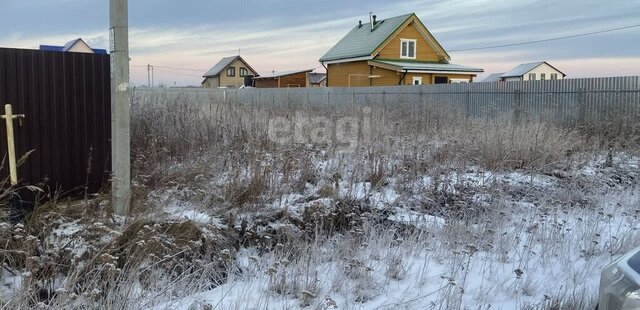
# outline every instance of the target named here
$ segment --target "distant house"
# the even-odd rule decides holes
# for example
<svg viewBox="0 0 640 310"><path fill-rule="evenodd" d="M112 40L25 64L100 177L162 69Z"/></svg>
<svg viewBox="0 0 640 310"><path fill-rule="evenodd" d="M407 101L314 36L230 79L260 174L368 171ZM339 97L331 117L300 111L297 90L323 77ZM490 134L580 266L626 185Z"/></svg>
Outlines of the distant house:
<svg viewBox="0 0 640 310"><path fill-rule="evenodd" d="M501 72L499 73L495 73L491 74L481 81L484 82L496 82L501 81L501 77L504 73L505 72Z"/></svg>
<svg viewBox="0 0 640 310"><path fill-rule="evenodd" d="M256 88L278 88L301 87L307 87L309 84L308 74L314 69L308 69L306 70L301 70L281 72L264 75L254 78Z"/></svg>
<svg viewBox="0 0 640 310"><path fill-rule="evenodd" d="M471 82L478 73L482 73L483 69L449 63L450 56L427 29L415 14L411 13L378 21L375 15L370 16L370 22L365 24L360 21L354 28L323 56L319 60L327 69L327 85L331 87L340 86L361 86L412 85L460 82Z"/></svg>
<svg viewBox="0 0 640 310"><path fill-rule="evenodd" d="M243 86L252 86L252 78L259 75L241 56L235 56L227 57L223 58L215 65L203 75L204 80L201 82L203 88L217 88L222 87L237 88Z"/></svg>
<svg viewBox="0 0 640 310"><path fill-rule="evenodd" d="M483 80L483 82L510 81L519 81L542 80L552 80L563 79L567 76L563 72L559 70L545 61L537 62L521 64L504 73L498 73L492 74Z"/></svg>
<svg viewBox="0 0 640 310"><path fill-rule="evenodd" d="M79 38L68 42L63 46L45 45L40 45L39 49L43 51L71 52L84 53L107 54L107 51L104 49L97 49L91 48L83 39Z"/></svg>
<svg viewBox="0 0 640 310"><path fill-rule="evenodd" d="M309 87L326 87L326 73L308 73Z"/></svg>

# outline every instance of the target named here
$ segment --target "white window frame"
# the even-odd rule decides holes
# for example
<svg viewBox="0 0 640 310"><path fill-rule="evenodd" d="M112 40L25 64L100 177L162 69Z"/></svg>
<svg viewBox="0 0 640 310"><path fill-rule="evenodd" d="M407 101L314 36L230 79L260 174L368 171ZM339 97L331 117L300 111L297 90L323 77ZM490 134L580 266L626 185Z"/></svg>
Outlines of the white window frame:
<svg viewBox="0 0 640 310"><path fill-rule="evenodd" d="M537 76L536 73L529 73L528 78L528 80L536 80Z"/></svg>
<svg viewBox="0 0 640 310"><path fill-rule="evenodd" d="M405 59L416 59L417 49L417 40L415 39L401 39L400 42L400 58ZM413 57L410 57L409 54L409 43L411 42L414 44ZM403 54L403 45L406 41L407 45L407 53L405 57Z"/></svg>
<svg viewBox="0 0 640 310"><path fill-rule="evenodd" d="M414 76L412 80L412 85L423 85L423 81L422 77L418 76ZM415 83L418 82L418 84Z"/></svg>
<svg viewBox="0 0 640 310"><path fill-rule="evenodd" d="M546 80L546 74L545 73L541 73L540 76L540 80Z"/></svg>
<svg viewBox="0 0 640 310"><path fill-rule="evenodd" d="M470 83L470 80L466 78L453 78L449 79L449 81L451 84L462 83Z"/></svg>
<svg viewBox="0 0 640 310"><path fill-rule="evenodd" d="M226 73L227 77L234 77L236 76L236 72L235 67L229 67L226 69ZM234 74L229 74L232 72Z"/></svg>
<svg viewBox="0 0 640 310"><path fill-rule="evenodd" d="M558 77L557 73L551 73L550 75L550 79L553 80L557 80L558 78Z"/></svg>

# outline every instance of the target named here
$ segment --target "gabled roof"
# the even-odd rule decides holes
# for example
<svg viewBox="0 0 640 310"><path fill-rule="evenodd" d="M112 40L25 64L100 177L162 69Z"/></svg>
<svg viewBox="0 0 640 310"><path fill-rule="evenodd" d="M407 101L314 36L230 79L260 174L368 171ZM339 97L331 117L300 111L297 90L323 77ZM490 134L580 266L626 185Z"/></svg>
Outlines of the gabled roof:
<svg viewBox="0 0 640 310"><path fill-rule="evenodd" d="M50 51L63 52L63 46L44 45L40 45L39 48L39 50L44 51Z"/></svg>
<svg viewBox="0 0 640 310"><path fill-rule="evenodd" d="M90 48L88 44L83 40L80 38L73 40L66 43L63 47L63 51L68 51L74 46L79 43L83 43L85 45Z"/></svg>
<svg viewBox="0 0 640 310"><path fill-rule="evenodd" d="M393 17L378 21L374 24L374 30L371 30L371 23L362 24L362 26L357 25L324 55L320 58L320 62L371 56L385 41L398 32L401 28L410 18L414 17L419 24L424 27L416 15L413 13L404 15ZM434 43L434 49L449 59L448 55L427 30L424 34L428 39L427 41Z"/></svg>
<svg viewBox="0 0 640 310"><path fill-rule="evenodd" d="M378 64L379 65L391 67L394 69L402 71L419 71L442 72L455 72L476 73L480 73L485 71L483 69L462 65L447 63L432 62L410 61L381 60L378 59L369 61L370 64L374 65Z"/></svg>
<svg viewBox="0 0 640 310"><path fill-rule="evenodd" d="M218 76L220 73L222 71L235 61L238 59L243 62L248 69L257 74L257 72L239 55L236 56L224 57L216 64L203 75L203 77L209 77Z"/></svg>
<svg viewBox="0 0 640 310"><path fill-rule="evenodd" d="M313 71L313 69L307 69L303 70L295 70L287 71L277 72L270 74L264 75L257 77L254 78L257 79L275 78L290 75L301 73L304 73Z"/></svg>
<svg viewBox="0 0 640 310"><path fill-rule="evenodd" d="M483 80L482 82L495 82L500 81L501 77L504 73L494 73L492 74L491 74L484 79Z"/></svg>
<svg viewBox="0 0 640 310"><path fill-rule="evenodd" d="M322 82L322 81L326 79L326 73L309 73L308 77L309 79L309 83L312 84L318 84Z"/></svg>
<svg viewBox="0 0 640 310"><path fill-rule="evenodd" d="M547 64L548 65L554 69L559 72L564 76L566 76L565 74L545 61L539 61L541 62L536 62L521 64L508 71L500 76L502 78L514 77L518 77L522 76L528 72L543 64Z"/></svg>
<svg viewBox="0 0 640 310"><path fill-rule="evenodd" d="M79 38L68 42L63 46L43 45L39 45L39 50L46 51L67 52L74 46L77 44L75 43L81 42L87 46L89 48L96 54L107 54L107 51L104 49L99 49L91 48L83 39Z"/></svg>

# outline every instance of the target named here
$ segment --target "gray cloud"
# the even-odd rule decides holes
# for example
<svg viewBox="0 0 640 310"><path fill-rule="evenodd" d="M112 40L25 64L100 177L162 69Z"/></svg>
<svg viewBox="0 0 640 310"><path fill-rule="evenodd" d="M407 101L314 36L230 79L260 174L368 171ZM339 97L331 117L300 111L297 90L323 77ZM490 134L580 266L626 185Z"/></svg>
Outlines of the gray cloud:
<svg viewBox="0 0 640 310"><path fill-rule="evenodd" d="M374 11L381 19L414 11L447 50L451 50L514 43L619 27L637 23L640 15L640 3L633 1L570 0L566 1L531 0L507 1L488 0L394 1L371 0L366 2L329 0L324 1L254 0L219 1L185 0L130 0L131 56L133 60L132 74L134 82L143 83L146 78L146 63L176 67L207 69L221 57L235 53L240 48L244 57L260 72L318 67L317 59L360 20L366 20L369 11ZM491 50L452 52L452 62L482 67L489 72L532 60L548 60L563 64L576 76L622 74L640 71L640 62L632 62L638 58L640 28L578 38ZM60 44L77 37L84 37L95 47L107 46L108 6L105 0L0 0L0 11L6 12L0 20L0 46L35 48L40 44ZM200 79L197 71L157 71L158 81L183 84L198 84Z"/></svg>

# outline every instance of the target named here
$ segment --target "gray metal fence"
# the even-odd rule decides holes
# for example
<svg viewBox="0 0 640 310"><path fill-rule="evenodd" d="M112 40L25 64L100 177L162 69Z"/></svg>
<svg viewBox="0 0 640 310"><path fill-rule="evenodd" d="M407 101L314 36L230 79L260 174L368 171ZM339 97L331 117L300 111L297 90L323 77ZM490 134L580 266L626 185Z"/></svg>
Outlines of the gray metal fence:
<svg viewBox="0 0 640 310"><path fill-rule="evenodd" d="M596 126L600 125L631 126L635 127L640 124L640 76L537 81L474 83L409 86L334 88L244 89L141 89L136 92L162 94L166 96L187 96L190 100L219 103L277 107L297 105L364 106L375 106L412 105L454 108L458 111L465 111L470 118L487 118L507 115L515 120L543 118L555 121L567 126L585 125Z"/></svg>

